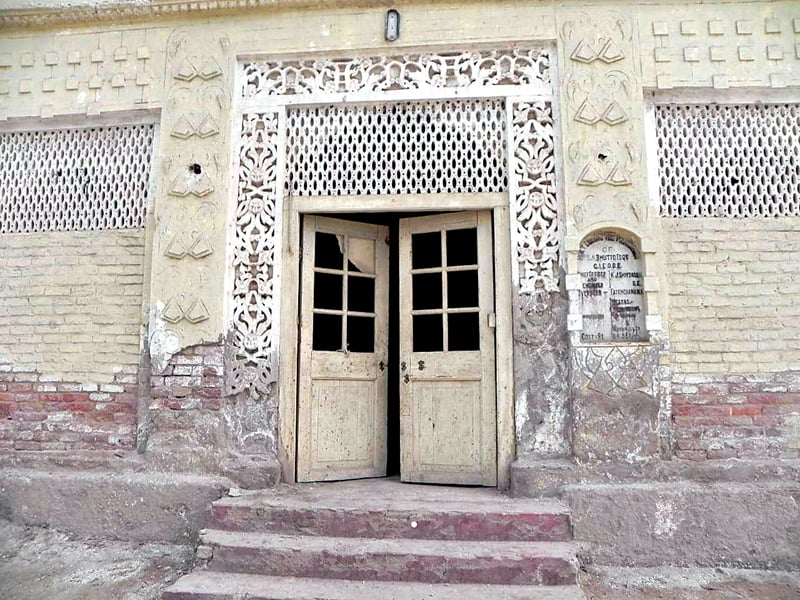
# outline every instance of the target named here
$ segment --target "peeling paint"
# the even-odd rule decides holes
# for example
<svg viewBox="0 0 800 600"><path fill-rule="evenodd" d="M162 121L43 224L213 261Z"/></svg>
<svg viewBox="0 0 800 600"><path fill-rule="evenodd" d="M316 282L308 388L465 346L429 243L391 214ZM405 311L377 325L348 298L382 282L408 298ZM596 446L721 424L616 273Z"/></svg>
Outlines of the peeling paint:
<svg viewBox="0 0 800 600"><path fill-rule="evenodd" d="M157 373L163 372L173 355L180 351L181 347L180 343L180 339L177 334L166 327L166 323L160 316L164 308L164 303L158 300L155 305L151 310L150 319L150 328L151 332L149 340L149 349L153 371Z"/></svg>
<svg viewBox="0 0 800 600"><path fill-rule="evenodd" d="M679 526L675 519L675 507L671 502L663 501L657 501L656 506L654 530L654 534L658 537L672 537Z"/></svg>
<svg viewBox="0 0 800 600"><path fill-rule="evenodd" d="M517 451L518 457L552 458L566 456L570 454L569 431L569 370L566 331L566 300L559 295L554 294L547 296L537 297L529 295L518 296L514 325L515 385L516 393L515 404Z"/></svg>

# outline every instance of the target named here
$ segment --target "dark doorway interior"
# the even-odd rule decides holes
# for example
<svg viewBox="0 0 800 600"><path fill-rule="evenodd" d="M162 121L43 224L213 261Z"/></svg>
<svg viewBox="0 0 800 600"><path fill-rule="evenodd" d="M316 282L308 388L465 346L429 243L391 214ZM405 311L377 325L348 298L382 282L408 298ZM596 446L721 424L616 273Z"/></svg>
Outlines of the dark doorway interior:
<svg viewBox="0 0 800 600"><path fill-rule="evenodd" d="M390 233L388 242L390 250L389 309L389 331L388 382L387 449L387 476L395 476L400 474L399 380L399 319L400 315L399 296L399 223L401 219L442 213L410 213L395 212L391 213L327 213L328 217L357 222L388 226Z"/></svg>

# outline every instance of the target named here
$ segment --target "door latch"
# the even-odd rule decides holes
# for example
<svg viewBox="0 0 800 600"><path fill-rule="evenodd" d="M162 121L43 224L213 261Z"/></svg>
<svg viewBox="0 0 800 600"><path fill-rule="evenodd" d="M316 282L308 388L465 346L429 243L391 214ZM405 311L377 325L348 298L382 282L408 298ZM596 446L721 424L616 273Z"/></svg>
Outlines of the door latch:
<svg viewBox="0 0 800 600"><path fill-rule="evenodd" d="M425 362L424 360L420 360L418 363L418 369L421 371L425 369Z"/></svg>
<svg viewBox="0 0 800 600"><path fill-rule="evenodd" d="M406 362L404 361L402 362L401 363L401 371L405 371L407 367Z"/></svg>
<svg viewBox="0 0 800 600"><path fill-rule="evenodd" d="M405 384L409 383L410 379L409 375L410 374L406 373L403 378Z"/></svg>
<svg viewBox="0 0 800 600"><path fill-rule="evenodd" d="M381 359L378 366L380 371L384 371L386 366L384 361L382 360Z"/></svg>

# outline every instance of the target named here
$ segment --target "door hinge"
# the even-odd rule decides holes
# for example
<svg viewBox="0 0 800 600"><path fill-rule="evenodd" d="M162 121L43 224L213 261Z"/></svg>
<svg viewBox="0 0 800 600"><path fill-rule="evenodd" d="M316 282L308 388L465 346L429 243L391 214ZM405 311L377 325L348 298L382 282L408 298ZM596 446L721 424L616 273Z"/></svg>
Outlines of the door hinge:
<svg viewBox="0 0 800 600"><path fill-rule="evenodd" d="M492 312L488 314L488 327L491 328L496 328L496 313Z"/></svg>

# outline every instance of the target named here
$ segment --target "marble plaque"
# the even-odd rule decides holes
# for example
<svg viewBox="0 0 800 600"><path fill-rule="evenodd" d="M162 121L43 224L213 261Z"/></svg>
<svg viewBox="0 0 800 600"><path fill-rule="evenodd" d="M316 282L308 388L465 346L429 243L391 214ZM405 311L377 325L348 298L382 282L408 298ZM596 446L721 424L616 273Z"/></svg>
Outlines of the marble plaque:
<svg viewBox="0 0 800 600"><path fill-rule="evenodd" d="M579 253L579 270L581 277L581 293L583 322L581 341L588 343L642 341L646 339L643 276L640 259L635 251L632 243L623 237L613 234L590 238Z"/></svg>

